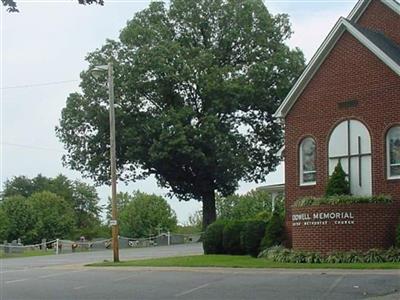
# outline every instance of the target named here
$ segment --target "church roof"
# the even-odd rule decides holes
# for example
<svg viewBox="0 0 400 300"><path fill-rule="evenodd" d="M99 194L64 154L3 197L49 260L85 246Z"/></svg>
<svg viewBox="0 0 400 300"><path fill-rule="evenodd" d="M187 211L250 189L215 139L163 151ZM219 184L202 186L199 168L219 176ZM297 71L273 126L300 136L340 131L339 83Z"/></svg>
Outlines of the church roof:
<svg viewBox="0 0 400 300"><path fill-rule="evenodd" d="M397 74L400 76L400 47L381 33L367 29L355 24L371 1L366 1L360 0L352 11L349 16L349 20L341 17L317 51L308 64L306 68L275 113L275 117L284 118L312 78L344 32L348 32L356 39L378 57L384 63ZM394 11L400 15L400 5L394 0L380 0Z"/></svg>
<svg viewBox="0 0 400 300"><path fill-rule="evenodd" d="M377 32L360 26L355 24L352 25L358 29L356 30L358 30L375 45L378 47L395 62L399 65L400 65L400 47L395 43L380 32Z"/></svg>

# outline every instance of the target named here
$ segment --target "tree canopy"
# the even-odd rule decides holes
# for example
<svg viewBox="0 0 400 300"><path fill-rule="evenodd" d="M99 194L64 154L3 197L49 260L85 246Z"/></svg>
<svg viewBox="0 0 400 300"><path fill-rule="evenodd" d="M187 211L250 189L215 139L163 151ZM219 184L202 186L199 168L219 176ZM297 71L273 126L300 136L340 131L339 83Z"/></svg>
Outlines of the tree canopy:
<svg viewBox="0 0 400 300"><path fill-rule="evenodd" d="M6 198L1 203L1 207L8 219L7 230L5 234L6 236L6 240L16 240L19 238L25 243L39 242L42 237L38 239L35 232L35 224L36 222L31 205L30 204L25 197L19 195Z"/></svg>
<svg viewBox="0 0 400 300"><path fill-rule="evenodd" d="M158 234L159 231L171 231L175 229L177 224L177 219L175 213L164 198L160 196L145 194L146 193L135 192L130 197L130 202L120 211L120 223L121 235L128 237L145 237Z"/></svg>
<svg viewBox="0 0 400 300"><path fill-rule="evenodd" d="M88 55L89 69L81 73L81 86L83 93L73 93L69 95L59 125L56 129L58 137L65 145L67 152L63 159L66 165L101 183L109 183L109 132L107 90L102 83L106 82L106 74L96 81L90 74L90 68L112 61L115 69L117 163L119 179L129 181L154 175L160 185L167 188L181 200L196 199L203 202L203 225L206 226L215 220L215 191L225 196L234 193L240 180L255 181L263 180L268 173L274 170L280 159L275 154L282 146L282 129L273 114L304 67L304 58L300 49L290 49L284 42L292 35L287 14L271 15L261 0L201 0L197 1L171 0L169 8L163 2L151 2L148 8L136 14L122 31L118 41L107 41L104 46Z"/></svg>
<svg viewBox="0 0 400 300"><path fill-rule="evenodd" d="M50 197L56 199L53 203L55 205L58 203L64 207L66 203L73 213L73 218L74 224L73 228L77 230L76 235L84 235L88 237L95 235L101 224L100 216L101 208L99 205L99 197L94 187L79 181L72 181L62 175L52 178L45 177L40 174L33 178L28 178L24 176L18 176L4 182L4 189L1 197L5 199L16 196L21 196L24 198L29 198L40 193L40 198L44 202L48 201L49 196L45 192L49 192L58 197ZM68 211L66 211L66 218L69 217Z"/></svg>
<svg viewBox="0 0 400 300"><path fill-rule="evenodd" d="M253 190L243 195L232 195L225 197L217 196L216 201L216 207L218 219L227 220L244 220L258 218L267 220L272 214L272 201L271 194L265 191L259 191ZM284 209L284 202L282 197L278 197L275 200L275 212L282 213Z"/></svg>
<svg viewBox="0 0 400 300"><path fill-rule="evenodd" d="M43 238L50 240L58 238L70 237L75 225L74 212L67 202L61 197L53 193L46 191L33 194L28 200L30 206L31 204L33 218L35 221L34 227L35 235L39 240Z"/></svg>

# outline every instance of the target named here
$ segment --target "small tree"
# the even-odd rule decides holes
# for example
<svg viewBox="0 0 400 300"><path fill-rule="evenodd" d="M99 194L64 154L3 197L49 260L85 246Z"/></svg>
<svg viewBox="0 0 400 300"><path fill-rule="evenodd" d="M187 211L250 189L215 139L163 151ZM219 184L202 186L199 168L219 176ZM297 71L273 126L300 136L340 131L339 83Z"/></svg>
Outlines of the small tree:
<svg viewBox="0 0 400 300"><path fill-rule="evenodd" d="M156 235L159 229L170 231L175 230L177 223L176 215L174 211L163 197L152 194L147 194L139 192L134 192L129 203L121 210L119 219L120 223L120 229L121 235L131 237L144 237L150 235Z"/></svg>
<svg viewBox="0 0 400 300"><path fill-rule="evenodd" d="M343 169L340 162L339 162L335 168L334 172L333 173L328 182L328 184L326 190L326 196L345 195L349 195L350 193L350 188L348 180L346 178L346 174Z"/></svg>

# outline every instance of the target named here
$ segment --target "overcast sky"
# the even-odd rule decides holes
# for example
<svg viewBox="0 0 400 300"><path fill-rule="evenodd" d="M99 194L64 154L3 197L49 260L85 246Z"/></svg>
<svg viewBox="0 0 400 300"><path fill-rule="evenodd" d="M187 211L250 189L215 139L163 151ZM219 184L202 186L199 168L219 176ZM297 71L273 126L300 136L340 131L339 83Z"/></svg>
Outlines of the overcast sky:
<svg viewBox="0 0 400 300"><path fill-rule="evenodd" d="M31 1L17 1L20 13L8 13L1 6L1 61L0 100L1 104L0 181L22 175L33 177L40 173L45 176L52 177L62 173L72 179L82 179L79 173L64 168L61 163L63 147L56 137L54 131L69 92L79 91L79 73L88 66L83 58L89 52L101 46L107 38L116 39L120 31L134 14L147 6L150 1L115 1L105 0L106 4L102 7L97 5L87 6L78 5L76 1ZM299 1L265 1L266 5L271 13L285 13L289 14L294 34L288 45L301 48L309 60L340 16L348 16L356 1ZM153 178L127 185L119 184L118 191L128 191L139 190L149 193L165 195L166 191L159 188ZM201 208L200 203L194 200L187 202L179 202L175 199L168 199L169 203L176 212L180 222L185 222L190 214ZM266 184L283 183L283 171L281 166L274 174L270 174ZM260 185L252 183L241 183L238 193L244 193ZM109 195L109 188L104 186L97 188L103 204Z"/></svg>

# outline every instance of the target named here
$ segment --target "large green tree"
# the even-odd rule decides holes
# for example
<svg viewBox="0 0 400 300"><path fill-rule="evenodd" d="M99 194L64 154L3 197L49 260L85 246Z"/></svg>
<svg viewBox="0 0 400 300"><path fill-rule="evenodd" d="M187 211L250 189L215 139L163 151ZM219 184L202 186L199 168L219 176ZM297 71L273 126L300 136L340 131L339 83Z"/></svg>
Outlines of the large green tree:
<svg viewBox="0 0 400 300"><path fill-rule="evenodd" d="M131 201L133 201L134 194L132 195L126 192L118 192L116 198L116 202L117 212L121 212ZM108 201L105 210L106 208L106 215L107 225L109 222L112 218L112 201L111 197L108 197Z"/></svg>
<svg viewBox="0 0 400 300"><path fill-rule="evenodd" d="M34 231L38 241L44 238L51 240L58 238L64 238L71 237L71 235L74 231L75 222L74 217L74 212L71 206L61 197L53 193L46 191L42 192L36 193L27 199L32 208L32 212L35 220Z"/></svg>
<svg viewBox="0 0 400 300"><path fill-rule="evenodd" d="M90 237L96 235L96 231L101 224L100 218L101 208L99 205L100 200L94 187L79 181L72 181L63 175L58 175L57 177L51 178L46 177L39 174L39 175L33 178L29 178L24 176L18 176L6 181L4 185L4 189L2 195L3 198L19 195L23 196L27 198L36 193L48 191L64 199L73 210L75 222L75 228L79 231L75 234L78 236L83 235Z"/></svg>
<svg viewBox="0 0 400 300"><path fill-rule="evenodd" d="M196 1L172 0L168 8L163 2L152 2L147 9L137 13L122 31L119 41L109 41L102 47L86 56L90 68L113 61L115 68L116 122L118 176L122 180L136 180L153 174L160 185L167 188L181 200L197 199L203 203L203 223L205 227L216 219L215 192L225 195L232 194L236 190L239 180L256 181L263 180L268 173L274 170L280 159L275 154L282 146L282 130L273 114L304 67L304 57L299 49L291 50L284 42L292 35L287 15L271 15L261 0L202 0ZM63 163L100 183L109 183L109 132L107 92L104 86L107 74L95 80L88 70L81 73L81 86L83 93L70 94L59 125L56 129L57 135L65 145L67 152Z"/></svg>
<svg viewBox="0 0 400 300"><path fill-rule="evenodd" d="M120 221L121 235L129 237L144 237L157 234L159 230L167 231L167 230L171 231L175 229L177 224L177 220L176 215L167 202L163 197L152 194L152 195L136 192L132 196L131 201L124 207L120 213Z"/></svg>
<svg viewBox="0 0 400 300"><path fill-rule="evenodd" d="M5 213L8 218L8 230L7 241L18 240L16 239L21 238L24 243L32 243L37 242L36 238L37 236L35 230L36 219L35 218L32 207L25 197L18 195L9 197L3 200L1 206Z"/></svg>

